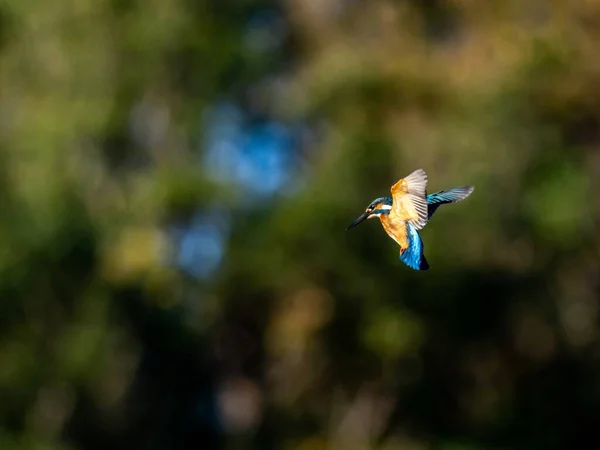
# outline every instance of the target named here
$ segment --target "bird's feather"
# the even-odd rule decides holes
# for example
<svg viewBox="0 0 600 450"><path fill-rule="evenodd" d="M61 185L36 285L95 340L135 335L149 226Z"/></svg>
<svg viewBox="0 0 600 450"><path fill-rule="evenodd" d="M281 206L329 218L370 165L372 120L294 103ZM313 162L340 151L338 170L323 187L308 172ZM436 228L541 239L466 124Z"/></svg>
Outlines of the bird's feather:
<svg viewBox="0 0 600 450"><path fill-rule="evenodd" d="M407 222L403 220L397 218L391 217L391 213L386 215L381 215L380 218L381 223L386 233L402 248L407 248L409 244L408 242L407 229Z"/></svg>
<svg viewBox="0 0 600 450"><path fill-rule="evenodd" d="M428 212L428 220L442 204L453 203L458 202L468 197L474 190L474 186L463 186L434 193L427 196Z"/></svg>
<svg viewBox="0 0 600 450"><path fill-rule="evenodd" d="M429 266L424 255L424 246L416 228L412 224L407 224L406 228L408 240L408 247L400 253L400 260L406 264L409 267L415 270L428 270Z"/></svg>
<svg viewBox="0 0 600 450"><path fill-rule="evenodd" d="M426 225L428 218L428 210L426 193L427 183L427 174L421 169L417 169L406 177L400 180L393 185L391 189L393 200L393 208L390 214L392 218L406 221L413 225L417 230L421 229Z"/></svg>

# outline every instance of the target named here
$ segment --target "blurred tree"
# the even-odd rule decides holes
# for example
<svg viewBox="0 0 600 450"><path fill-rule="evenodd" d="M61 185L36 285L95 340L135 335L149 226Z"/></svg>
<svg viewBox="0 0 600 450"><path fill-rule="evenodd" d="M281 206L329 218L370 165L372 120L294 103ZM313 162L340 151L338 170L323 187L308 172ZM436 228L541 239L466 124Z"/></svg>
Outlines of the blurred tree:
<svg viewBox="0 0 600 450"><path fill-rule="evenodd" d="M600 39L600 7L595 2L359 1L292 0L281 4L267 1L64 1L57 3L6 1L0 3L0 314L0 449L134 449L246 448L304 450L331 449L559 449L584 447L600 417L598 205L600 68L596 53ZM429 191L475 183L475 194L462 204L442 208L422 234L431 271L412 272L397 260L397 249L372 222L345 234L344 228L375 196L386 195L392 183L419 166L429 173Z"/></svg>

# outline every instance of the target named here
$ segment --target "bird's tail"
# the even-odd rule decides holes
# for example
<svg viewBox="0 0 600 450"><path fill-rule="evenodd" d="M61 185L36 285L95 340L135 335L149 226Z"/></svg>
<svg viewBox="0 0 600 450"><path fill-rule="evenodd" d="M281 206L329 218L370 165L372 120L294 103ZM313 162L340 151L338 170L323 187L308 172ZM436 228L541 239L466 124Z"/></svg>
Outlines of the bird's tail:
<svg viewBox="0 0 600 450"><path fill-rule="evenodd" d="M415 270L425 270L430 269L424 255L424 246L416 228L411 223L406 223L409 247L400 253L400 260L406 264L406 265Z"/></svg>
<svg viewBox="0 0 600 450"><path fill-rule="evenodd" d="M474 186L463 186L434 193L427 196L428 210L428 220L440 206L444 204L458 202L469 196L474 191Z"/></svg>

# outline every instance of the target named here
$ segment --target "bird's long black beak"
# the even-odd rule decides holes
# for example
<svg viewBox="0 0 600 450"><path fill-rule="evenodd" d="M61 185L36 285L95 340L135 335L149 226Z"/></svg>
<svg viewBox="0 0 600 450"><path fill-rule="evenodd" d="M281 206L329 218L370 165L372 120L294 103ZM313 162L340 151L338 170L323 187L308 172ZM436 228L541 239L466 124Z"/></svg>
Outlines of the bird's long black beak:
<svg viewBox="0 0 600 450"><path fill-rule="evenodd" d="M366 213L364 213L360 216L349 225L346 229L347 230L348 230L354 227L360 223L368 218L368 214Z"/></svg>

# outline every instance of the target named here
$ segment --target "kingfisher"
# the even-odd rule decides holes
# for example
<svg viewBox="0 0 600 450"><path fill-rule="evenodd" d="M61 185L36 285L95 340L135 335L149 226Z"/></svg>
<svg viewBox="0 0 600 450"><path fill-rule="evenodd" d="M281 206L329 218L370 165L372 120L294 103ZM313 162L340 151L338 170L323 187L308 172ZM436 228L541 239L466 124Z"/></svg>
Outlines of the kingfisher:
<svg viewBox="0 0 600 450"><path fill-rule="evenodd" d="M365 220L378 216L385 231L400 247L400 260L409 267L415 270L428 270L429 266L425 258L422 240L418 231L425 227L429 220L438 208L443 204L459 202L469 196L474 191L474 186L469 185L442 191L427 195L427 173L422 169L417 169L404 178L397 181L391 188L392 197L381 197L374 200L369 204L364 213L351 223L347 228L347 231Z"/></svg>

